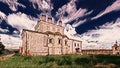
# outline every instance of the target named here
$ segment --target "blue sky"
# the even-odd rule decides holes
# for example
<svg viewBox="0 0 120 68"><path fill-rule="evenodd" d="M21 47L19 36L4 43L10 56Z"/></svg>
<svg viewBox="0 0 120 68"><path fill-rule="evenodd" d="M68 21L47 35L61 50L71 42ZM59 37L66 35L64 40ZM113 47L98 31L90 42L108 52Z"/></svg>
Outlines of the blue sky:
<svg viewBox="0 0 120 68"><path fill-rule="evenodd" d="M84 46L85 45L88 47L92 47L89 45L94 45L98 47L99 48L110 48L111 44L112 46L116 40L119 41L119 34L118 34L120 30L119 25L120 27L120 0L0 0L0 33L4 43L7 45L9 44L8 48L12 46L10 45L20 46L21 44L21 35L22 29L30 29L34 30L34 26L36 25L37 20L39 20L42 13L46 13L48 15L53 17L54 18L54 22L57 23L57 21L61 19L63 23L63 27L67 27L64 29L69 29L69 32L65 31L68 36L71 36L71 38L75 38L76 36L80 40L86 41L85 42ZM11 43L16 39L17 39L17 42L15 44ZM3 39L8 39L6 40Z"/></svg>

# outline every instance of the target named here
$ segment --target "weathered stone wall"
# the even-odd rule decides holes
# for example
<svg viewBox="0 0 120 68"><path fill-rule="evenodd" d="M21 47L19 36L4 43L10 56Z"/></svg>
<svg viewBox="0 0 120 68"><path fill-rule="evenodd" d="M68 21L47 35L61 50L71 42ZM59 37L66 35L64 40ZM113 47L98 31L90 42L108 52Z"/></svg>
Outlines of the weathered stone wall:
<svg viewBox="0 0 120 68"><path fill-rule="evenodd" d="M73 53L80 53L82 48L82 42L81 41L73 40Z"/></svg>
<svg viewBox="0 0 120 68"><path fill-rule="evenodd" d="M44 21L40 20L41 21L38 21L37 25L35 27L35 31L41 32L45 32L49 31L55 33L56 32L60 32L63 36L64 32L64 28L61 26L57 25L54 23L53 22L49 23L48 21Z"/></svg>
<svg viewBox="0 0 120 68"><path fill-rule="evenodd" d="M112 47L113 54L120 54L120 46L117 45L115 46Z"/></svg>
<svg viewBox="0 0 120 68"><path fill-rule="evenodd" d="M112 50L109 50L105 49L107 50L101 49L91 49L89 50L82 50L82 54L86 55L87 54L112 54Z"/></svg>
<svg viewBox="0 0 120 68"><path fill-rule="evenodd" d="M26 31L23 30L22 35L22 46L23 50L21 54L24 55L25 55L26 49Z"/></svg>
<svg viewBox="0 0 120 68"><path fill-rule="evenodd" d="M47 35L46 34L42 34L28 31L26 31L27 33L26 32L27 36L26 42L28 43L26 43L27 47L27 54L34 55L47 55L48 53L47 40Z"/></svg>
<svg viewBox="0 0 120 68"><path fill-rule="evenodd" d="M69 52L71 54L73 54L73 40L69 39L71 40L68 40Z"/></svg>

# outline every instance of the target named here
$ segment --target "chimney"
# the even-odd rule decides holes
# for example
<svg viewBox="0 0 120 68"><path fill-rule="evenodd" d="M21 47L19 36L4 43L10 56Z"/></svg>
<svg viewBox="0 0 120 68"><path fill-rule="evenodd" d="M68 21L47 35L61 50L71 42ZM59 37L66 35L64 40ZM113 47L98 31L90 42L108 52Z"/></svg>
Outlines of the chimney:
<svg viewBox="0 0 120 68"><path fill-rule="evenodd" d="M42 15L41 19L42 21L46 21L46 15Z"/></svg>
<svg viewBox="0 0 120 68"><path fill-rule="evenodd" d="M59 26L62 26L62 22L61 19L58 23Z"/></svg>
<svg viewBox="0 0 120 68"><path fill-rule="evenodd" d="M48 23L52 23L52 18L50 17L48 17Z"/></svg>

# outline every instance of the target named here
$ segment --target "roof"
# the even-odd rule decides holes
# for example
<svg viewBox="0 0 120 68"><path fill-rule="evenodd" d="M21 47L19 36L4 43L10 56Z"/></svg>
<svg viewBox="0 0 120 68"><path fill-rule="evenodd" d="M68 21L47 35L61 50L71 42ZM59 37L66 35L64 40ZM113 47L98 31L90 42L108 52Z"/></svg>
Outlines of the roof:
<svg viewBox="0 0 120 68"><path fill-rule="evenodd" d="M81 50L84 51L112 51L112 49L83 49L85 50Z"/></svg>
<svg viewBox="0 0 120 68"><path fill-rule="evenodd" d="M37 33L49 35L48 34L56 35L60 35L60 36L68 38L70 40L81 42L82 42L82 41L74 39L71 39L66 36L68 35L63 35L59 32L56 32L54 33L50 31L44 32L32 31L34 30L23 29L23 30L22 34L25 30L26 31Z"/></svg>
<svg viewBox="0 0 120 68"><path fill-rule="evenodd" d="M66 35L62 35L60 32L56 32L54 33L50 31L44 32L32 31L34 30L23 29L23 31L27 31L37 33L44 34L49 35L47 34L59 35L63 36L64 37L68 37Z"/></svg>

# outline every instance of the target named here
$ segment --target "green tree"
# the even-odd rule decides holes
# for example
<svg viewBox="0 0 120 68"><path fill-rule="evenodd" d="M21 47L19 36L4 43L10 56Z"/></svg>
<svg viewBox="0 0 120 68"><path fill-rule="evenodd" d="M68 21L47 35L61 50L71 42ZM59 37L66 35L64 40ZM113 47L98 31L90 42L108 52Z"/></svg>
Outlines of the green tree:
<svg viewBox="0 0 120 68"><path fill-rule="evenodd" d="M2 52L5 48L5 47L2 43L1 41L0 43L0 54L2 54Z"/></svg>

